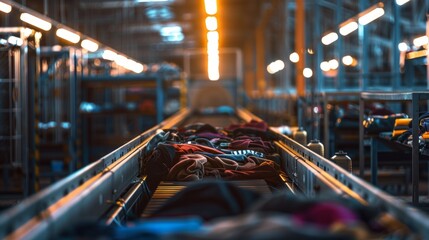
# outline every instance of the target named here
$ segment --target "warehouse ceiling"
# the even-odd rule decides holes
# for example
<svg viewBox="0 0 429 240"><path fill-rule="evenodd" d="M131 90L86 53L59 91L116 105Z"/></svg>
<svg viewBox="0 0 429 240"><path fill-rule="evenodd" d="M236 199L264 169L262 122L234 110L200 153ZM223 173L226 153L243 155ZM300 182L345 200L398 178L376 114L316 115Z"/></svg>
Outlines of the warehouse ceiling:
<svg viewBox="0 0 429 240"><path fill-rule="evenodd" d="M180 62L185 51L191 49L201 49L206 47L206 37L204 1L200 0L35 0L28 1L22 0L16 2L20 3L85 34L108 46L144 63L151 63L165 61ZM218 0L218 12L217 16L219 24L220 48L243 48L248 41L255 41L256 34L255 30L269 11L269 20L265 27L267 35L272 39L267 40L267 53L281 54L278 49L285 43L284 37L289 37L290 49L293 49L294 38L293 34L295 25L294 18L295 0ZM425 32L425 22L428 5L427 0L413 0L401 7L402 23L401 33L403 37L411 37L415 34ZM313 0L306 0L307 14L306 18L308 30L307 43L313 44L319 40L320 36L313 36L315 27L319 27L321 32L331 31L335 28L336 16L338 0L318 0L317 2L322 8L321 13L323 21L313 25ZM391 46L391 27L393 20L391 8L394 0L384 0L386 13L379 24L387 27L372 27L369 39L377 45ZM343 20L356 15L359 11L359 1L351 0L343 0L342 4ZM282 22L289 21L289 34L284 32ZM57 41L54 36L48 36L48 44ZM378 0L367 0L367 5L377 4ZM355 38L350 44L359 44L359 39ZM285 15L286 7L290 12L287 19Z"/></svg>

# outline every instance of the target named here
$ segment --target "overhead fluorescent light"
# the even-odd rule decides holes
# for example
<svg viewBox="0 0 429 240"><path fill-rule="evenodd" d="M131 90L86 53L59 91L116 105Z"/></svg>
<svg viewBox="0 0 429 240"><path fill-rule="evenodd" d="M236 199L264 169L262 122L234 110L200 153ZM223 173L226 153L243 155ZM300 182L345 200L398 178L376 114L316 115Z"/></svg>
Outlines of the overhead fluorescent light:
<svg viewBox="0 0 429 240"><path fill-rule="evenodd" d="M409 48L410 47L406 44L408 43L402 42L398 44L398 47L399 51L404 52L406 52Z"/></svg>
<svg viewBox="0 0 429 240"><path fill-rule="evenodd" d="M313 75L313 71L309 68L304 68L303 71L303 76L306 78L311 78Z"/></svg>
<svg viewBox="0 0 429 240"><path fill-rule="evenodd" d="M117 55L114 60L115 62L116 63L121 66L125 66L128 61L128 60L125 56L121 55Z"/></svg>
<svg viewBox="0 0 429 240"><path fill-rule="evenodd" d="M216 0L207 0L203 1L205 2L205 10L208 15L213 15L217 13L217 4Z"/></svg>
<svg viewBox="0 0 429 240"><path fill-rule="evenodd" d="M413 42L414 46L418 47L428 44L428 37L426 36L420 36L422 37L418 37L413 40Z"/></svg>
<svg viewBox="0 0 429 240"><path fill-rule="evenodd" d="M385 12L383 8L382 7L378 7L361 16L358 20L359 24L364 25L365 25L371 22L384 15Z"/></svg>
<svg viewBox="0 0 429 240"><path fill-rule="evenodd" d="M338 34L334 32L332 32L328 34L324 36L323 36L321 40L324 45L328 45L334 42L338 39Z"/></svg>
<svg viewBox="0 0 429 240"><path fill-rule="evenodd" d="M299 57L298 53L294 52L290 54L289 58L291 62L296 63L299 61Z"/></svg>
<svg viewBox="0 0 429 240"><path fill-rule="evenodd" d="M338 68L339 64L337 60L335 59L333 59L328 62L330 69L334 70Z"/></svg>
<svg viewBox="0 0 429 240"><path fill-rule="evenodd" d="M352 65L354 60L352 56L348 55L346 57L345 55L342 59L343 64L347 66L348 66Z"/></svg>
<svg viewBox="0 0 429 240"><path fill-rule="evenodd" d="M330 70L330 66L328 62L329 61L323 61L322 63L321 61L320 67L322 71L326 71L325 72Z"/></svg>
<svg viewBox="0 0 429 240"><path fill-rule="evenodd" d="M20 38L13 36L9 36L8 40L8 44L9 43L13 45L20 46L23 44L23 40Z"/></svg>
<svg viewBox="0 0 429 240"><path fill-rule="evenodd" d="M219 39L219 33L216 31L209 31L207 34L207 39L209 42L214 41L218 41Z"/></svg>
<svg viewBox="0 0 429 240"><path fill-rule="evenodd" d="M0 1L0 11L1 11L5 13L10 13L12 9L11 5L9 5Z"/></svg>
<svg viewBox="0 0 429 240"><path fill-rule="evenodd" d="M160 29L160 35L163 36L167 36L180 32L182 32L182 28L179 26L165 26Z"/></svg>
<svg viewBox="0 0 429 240"><path fill-rule="evenodd" d="M340 27L339 31L341 35L345 36L349 34L357 29L358 29L358 25L355 21L351 21L353 22L350 22L341 27Z"/></svg>
<svg viewBox="0 0 429 240"><path fill-rule="evenodd" d="M82 48L83 48L91 52L94 52L98 50L99 45L96 43L88 39L84 39L81 43Z"/></svg>
<svg viewBox="0 0 429 240"><path fill-rule="evenodd" d="M103 55L102 53L102 58L106 60L114 61L116 58L117 57L117 53L114 52L110 50L104 50Z"/></svg>
<svg viewBox="0 0 429 240"><path fill-rule="evenodd" d="M20 15L20 19L25 22L36 27L46 31L48 31L52 28L52 24L46 21L32 15L27 13L23 13Z"/></svg>
<svg viewBox="0 0 429 240"><path fill-rule="evenodd" d="M400 6L410 1L411 0L396 0L396 4Z"/></svg>
<svg viewBox="0 0 429 240"><path fill-rule="evenodd" d="M59 37L72 43L76 43L80 41L80 37L79 35L75 33L70 31L63 28L61 28L56 31L56 35Z"/></svg>
<svg viewBox="0 0 429 240"><path fill-rule="evenodd" d="M213 31L217 30L218 27L217 22L217 18L213 16L210 16L206 17L206 27L208 31Z"/></svg>

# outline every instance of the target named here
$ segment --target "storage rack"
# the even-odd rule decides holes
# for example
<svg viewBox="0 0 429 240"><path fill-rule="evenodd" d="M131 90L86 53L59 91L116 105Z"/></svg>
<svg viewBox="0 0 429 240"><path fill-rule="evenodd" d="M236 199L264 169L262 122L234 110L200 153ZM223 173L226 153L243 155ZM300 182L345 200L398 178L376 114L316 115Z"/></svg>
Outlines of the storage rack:
<svg viewBox="0 0 429 240"><path fill-rule="evenodd" d="M39 99L38 104L39 114L37 115L38 129L38 139L37 148L40 152L39 157L39 162L40 176L38 184L42 187L49 184L74 172L79 165L78 161L79 157L79 126L78 109L79 89L81 70L79 65L82 58L82 54L81 50L71 47L66 47L56 50L50 47L45 47L40 50L39 57L41 62L40 67L40 71L38 97Z"/></svg>
<svg viewBox="0 0 429 240"><path fill-rule="evenodd" d="M35 116L37 112L34 99L37 99L37 93L38 59L36 55L39 48L40 34L31 29L20 27L9 27L7 28L0 28L0 35L2 40L16 38L8 43L2 42L0 50L1 54L0 99L0 120L1 124L0 137L0 166L2 173L0 192L1 190L0 198L1 202L18 201L34 192L36 188L35 181L37 174L35 163L37 159L37 151L35 147L35 143L37 138L35 131L36 122Z"/></svg>
<svg viewBox="0 0 429 240"><path fill-rule="evenodd" d="M83 165L87 165L98 153L94 149L101 147L106 151L105 147L110 150L123 140L124 141L144 130L162 121L167 116L164 112L165 105L167 98L173 98L179 101L180 95L180 90L172 83L179 80L179 84L184 84L183 79L178 76L171 78L165 76L161 73L146 73L148 74L111 76L109 75L96 75L92 76L88 75L83 76L81 84L82 88L82 102L87 102L99 104L101 110L87 111L81 111L83 128L82 138L83 156ZM125 90L130 88L134 88L142 91L137 94L141 100L146 98L154 99L155 104L151 110L141 109L134 102L132 107L128 109L127 104ZM131 115L136 116L132 121L137 122L130 131L122 129L112 129L108 126L114 121L117 121L115 125L121 127L127 127L127 122L125 117ZM91 128L91 123L100 118L107 123L106 127L99 120L97 124L105 127L96 129ZM103 108L103 105L109 105L109 108ZM125 132L130 132L126 136L122 136Z"/></svg>
<svg viewBox="0 0 429 240"><path fill-rule="evenodd" d="M325 157L329 157L333 155L337 149L333 149L333 146L331 146L331 132L329 128L329 123L334 119L330 119L328 105L332 103L349 102L354 102L358 103L360 94L359 92L322 92L319 97L320 97L322 103L324 116L323 120L323 124L324 138L323 142L325 149Z"/></svg>
<svg viewBox="0 0 429 240"><path fill-rule="evenodd" d="M419 123L418 121L420 110L419 102L423 100L429 100L429 92L398 92L394 93L376 92L362 92L359 101L359 113L360 111L359 120L359 176L363 177L365 168L364 163L364 129L362 124L364 119L364 105L365 101L411 101L412 133L412 154L411 158L412 184L412 204L419 204L419 155L420 157L419 148L419 142L418 138L419 134ZM371 176L375 178L377 162L371 162Z"/></svg>

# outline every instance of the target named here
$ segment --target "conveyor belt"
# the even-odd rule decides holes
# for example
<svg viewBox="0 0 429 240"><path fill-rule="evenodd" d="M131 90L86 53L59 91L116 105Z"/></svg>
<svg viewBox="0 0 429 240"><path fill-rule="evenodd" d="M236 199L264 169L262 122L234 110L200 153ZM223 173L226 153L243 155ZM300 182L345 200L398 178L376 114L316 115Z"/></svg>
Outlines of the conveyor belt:
<svg viewBox="0 0 429 240"><path fill-rule="evenodd" d="M159 184L150 201L143 212L142 217L147 217L162 205L170 198L175 195L175 194L194 182L184 182L168 181L164 181ZM256 179L254 180L244 180L230 181L235 184L240 188L249 189L264 195L272 194L265 180L261 179Z"/></svg>

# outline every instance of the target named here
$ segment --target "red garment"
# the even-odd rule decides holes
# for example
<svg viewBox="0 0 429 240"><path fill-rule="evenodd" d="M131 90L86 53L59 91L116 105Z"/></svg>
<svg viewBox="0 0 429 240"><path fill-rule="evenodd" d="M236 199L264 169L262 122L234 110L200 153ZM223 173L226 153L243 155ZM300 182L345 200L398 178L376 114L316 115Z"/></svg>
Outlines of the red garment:
<svg viewBox="0 0 429 240"><path fill-rule="evenodd" d="M225 153L217 149L202 145L188 144L168 144L171 145L176 150L176 154L180 155L193 153L198 152L204 152L216 154L223 154Z"/></svg>

